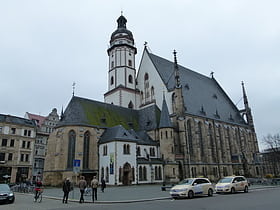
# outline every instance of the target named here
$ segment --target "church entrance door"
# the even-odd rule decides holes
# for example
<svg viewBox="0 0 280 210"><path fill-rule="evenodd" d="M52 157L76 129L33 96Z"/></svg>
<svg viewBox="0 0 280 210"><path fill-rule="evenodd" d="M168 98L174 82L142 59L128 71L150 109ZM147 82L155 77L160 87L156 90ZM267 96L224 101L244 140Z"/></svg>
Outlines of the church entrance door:
<svg viewBox="0 0 280 210"><path fill-rule="evenodd" d="M125 163L123 167L123 185L130 185L131 183L131 165L129 163Z"/></svg>

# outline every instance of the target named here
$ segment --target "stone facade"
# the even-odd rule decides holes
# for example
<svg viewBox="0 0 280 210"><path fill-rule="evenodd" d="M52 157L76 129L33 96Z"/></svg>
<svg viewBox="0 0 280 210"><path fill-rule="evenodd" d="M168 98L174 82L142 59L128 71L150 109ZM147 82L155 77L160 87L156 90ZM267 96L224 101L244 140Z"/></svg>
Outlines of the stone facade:
<svg viewBox="0 0 280 210"><path fill-rule="evenodd" d="M36 125L36 139L34 149L33 165L32 172L32 180L34 181L38 178L36 177L42 178L43 174L44 167L45 161L45 157L47 153L47 145L49 136L51 132L53 132L54 128L59 120L59 117L57 113L57 109L55 107L48 116L43 116L32 114L27 112L25 115L25 118L35 121Z"/></svg>
<svg viewBox="0 0 280 210"><path fill-rule="evenodd" d="M112 127L121 125L126 129L149 134L150 138L159 145L159 152L158 159L150 169L147 161L139 157L129 165L123 162L120 165L122 169L126 169L131 179L128 183L132 184L139 183L154 183L155 170L158 176L161 172L155 169L163 168L161 182L176 182L184 178L202 176L215 180L228 175L259 176L256 161L259 150L251 111L243 82L242 89L244 109L239 110L229 98L213 76L207 77L196 72L179 65L177 61L176 52L174 52L174 61L172 62L153 54L145 46L138 71L136 76L134 63L129 63L130 58L133 62L136 51L132 34L126 27L126 20L122 15L118 20L118 28L112 35L108 53L110 64L108 72L108 90L104 95L105 103L95 101L88 99L73 96L64 114L55 131L50 136L44 176L46 183L55 185L60 183L64 178L70 176L74 181L78 175L91 176L95 174L102 178L104 174L98 164L102 164L106 168L106 164L100 161L100 145L104 134ZM82 164L86 160L89 165L81 165L81 172L75 171L72 163L74 159L80 160ZM112 181L108 178L108 183L124 184L119 176L114 177L120 181ZM148 172L147 177L141 182L137 177L142 177L143 171ZM87 130L90 138L84 138ZM111 135L110 141L116 142ZM113 155L121 155L115 151Z"/></svg>
<svg viewBox="0 0 280 210"><path fill-rule="evenodd" d="M34 147L35 143L36 131L36 126L34 122L26 119L8 115L2 115L1 113L0 118L0 181L8 181L6 180L2 180L4 175L8 175L9 179L11 183L19 182L27 180L31 180L32 176L32 170Z"/></svg>
<svg viewBox="0 0 280 210"><path fill-rule="evenodd" d="M48 151L45 162L44 181L45 184L53 185L57 185L61 184L62 180L68 177L75 181L78 174L83 173L83 174L88 182L92 179L92 176L98 172L98 139L100 135L103 131L97 128L84 126L66 126L57 128L56 131L50 134L48 145ZM73 160L81 160L81 171L75 173L73 170ZM87 145L84 144L87 134L89 141ZM69 139L75 140L75 144L71 145L71 141ZM70 136L72 132L72 136L70 139ZM85 161L87 163L85 166Z"/></svg>

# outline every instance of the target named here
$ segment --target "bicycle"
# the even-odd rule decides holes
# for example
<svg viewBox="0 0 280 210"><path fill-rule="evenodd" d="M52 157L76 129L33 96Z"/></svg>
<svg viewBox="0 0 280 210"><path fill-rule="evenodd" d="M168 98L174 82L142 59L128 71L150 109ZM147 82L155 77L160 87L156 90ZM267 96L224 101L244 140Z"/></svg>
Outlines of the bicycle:
<svg viewBox="0 0 280 210"><path fill-rule="evenodd" d="M92 194L92 189L90 188L86 188L84 194L86 196L91 196Z"/></svg>
<svg viewBox="0 0 280 210"><path fill-rule="evenodd" d="M34 202L38 202L41 203L42 201L42 197L43 189L42 188L39 188L35 189L35 191Z"/></svg>

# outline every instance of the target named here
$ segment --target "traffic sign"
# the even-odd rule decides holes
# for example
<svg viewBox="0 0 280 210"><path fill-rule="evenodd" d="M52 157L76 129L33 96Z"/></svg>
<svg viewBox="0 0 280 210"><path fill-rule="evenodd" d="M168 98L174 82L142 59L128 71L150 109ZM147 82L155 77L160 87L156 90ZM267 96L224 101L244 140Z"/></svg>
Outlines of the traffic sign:
<svg viewBox="0 0 280 210"><path fill-rule="evenodd" d="M73 162L73 167L80 167L80 162L82 162L78 159L74 159Z"/></svg>

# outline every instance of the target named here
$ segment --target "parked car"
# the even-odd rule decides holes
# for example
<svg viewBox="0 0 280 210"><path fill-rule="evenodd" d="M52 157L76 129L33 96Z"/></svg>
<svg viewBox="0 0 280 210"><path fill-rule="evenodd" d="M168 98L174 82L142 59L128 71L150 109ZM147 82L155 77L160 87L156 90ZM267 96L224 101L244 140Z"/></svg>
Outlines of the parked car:
<svg viewBox="0 0 280 210"><path fill-rule="evenodd" d="M219 180L215 187L216 193L234 193L237 191L243 191L246 193L248 192L249 188L249 184L247 180L244 176L227 176L229 177L225 177Z"/></svg>
<svg viewBox="0 0 280 210"><path fill-rule="evenodd" d="M0 202L13 203L15 200L15 196L13 192L10 188L9 185L5 184L0 184Z"/></svg>
<svg viewBox="0 0 280 210"><path fill-rule="evenodd" d="M171 197L176 198L192 198L195 196L200 195L204 195L213 196L214 189L212 183L206 178L190 178L182 180L179 184L178 184L171 188L170 193Z"/></svg>

